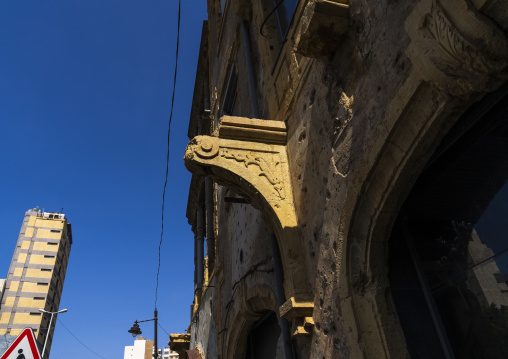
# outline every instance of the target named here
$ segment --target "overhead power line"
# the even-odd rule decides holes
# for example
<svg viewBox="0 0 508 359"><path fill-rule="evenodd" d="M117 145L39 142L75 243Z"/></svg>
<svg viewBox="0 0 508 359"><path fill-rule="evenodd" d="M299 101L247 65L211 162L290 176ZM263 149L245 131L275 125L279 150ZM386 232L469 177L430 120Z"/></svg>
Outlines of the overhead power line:
<svg viewBox="0 0 508 359"><path fill-rule="evenodd" d="M159 322L158 321L158 325L168 336L168 338L170 334L165 330Z"/></svg>
<svg viewBox="0 0 508 359"><path fill-rule="evenodd" d="M171 105L168 127L167 136L167 146L166 169L164 187L163 186L162 202L161 235L158 250L158 263L156 284L155 297L155 310L157 307L158 292L159 280L160 267L161 251L161 247L163 239L164 225L164 215L165 197L168 177L169 165L169 154L170 134L172 117L173 113L174 103L176 84L178 64L179 40L180 24L181 0L179 0L178 7L177 35L176 48L176 55L173 86Z"/></svg>
<svg viewBox="0 0 508 359"><path fill-rule="evenodd" d="M57 318L57 319L61 324L71 335L72 336L83 346L92 353L98 357L104 359L108 359L98 354L86 345L71 332L64 324L61 320Z"/></svg>

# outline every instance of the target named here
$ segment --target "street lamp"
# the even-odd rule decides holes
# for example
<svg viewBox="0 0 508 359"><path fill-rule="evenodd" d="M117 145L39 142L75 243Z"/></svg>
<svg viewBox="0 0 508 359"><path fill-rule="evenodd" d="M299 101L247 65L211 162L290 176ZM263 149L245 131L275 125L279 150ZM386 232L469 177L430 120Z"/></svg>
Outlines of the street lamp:
<svg viewBox="0 0 508 359"><path fill-rule="evenodd" d="M157 337L157 323L158 317L157 319L158 312L156 308L154 311L154 318L149 319L140 321L135 320L134 324L128 332L132 334L133 337L137 337L136 336L141 334L142 332L141 331L138 323L146 322L150 321L154 321L154 348L155 346L154 355L154 359L158 358Z"/></svg>
<svg viewBox="0 0 508 359"><path fill-rule="evenodd" d="M39 311L47 314L51 314L50 321L44 344L42 351L42 357L44 357L45 351L46 346L48 338L50 333L52 321L53 319L53 315L56 314L67 312L67 309L63 309L59 311L55 312L50 312L43 309L39 309Z"/></svg>

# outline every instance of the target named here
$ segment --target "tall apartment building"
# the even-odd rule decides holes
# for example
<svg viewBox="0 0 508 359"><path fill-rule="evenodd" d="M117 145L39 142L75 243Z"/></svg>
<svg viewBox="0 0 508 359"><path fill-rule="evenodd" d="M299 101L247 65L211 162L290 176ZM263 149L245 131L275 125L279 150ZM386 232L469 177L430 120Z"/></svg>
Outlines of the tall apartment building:
<svg viewBox="0 0 508 359"><path fill-rule="evenodd" d="M44 314L38 309L43 309L50 312L58 311L72 242L72 235L71 226L63 213L47 213L35 208L26 212L8 273L4 292L0 307L0 336L3 336L0 345L6 345L10 342L25 328L32 328L41 351L47 335L49 336L43 358L48 358L50 350L56 318L53 318L52 326L48 329L50 318L50 314Z"/></svg>

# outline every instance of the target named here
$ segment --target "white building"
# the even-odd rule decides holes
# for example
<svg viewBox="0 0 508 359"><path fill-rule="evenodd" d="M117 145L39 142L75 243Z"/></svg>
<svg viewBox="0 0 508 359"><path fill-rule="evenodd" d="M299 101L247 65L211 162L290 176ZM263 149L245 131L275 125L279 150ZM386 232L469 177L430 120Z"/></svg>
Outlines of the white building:
<svg viewBox="0 0 508 359"><path fill-rule="evenodd" d="M154 345L152 340L147 340L143 337L139 337L134 341L134 345L125 347L124 355L124 359L151 359L153 354L153 349Z"/></svg>
<svg viewBox="0 0 508 359"><path fill-rule="evenodd" d="M164 350L163 354L162 359L178 359L179 357L178 353L177 352L172 350L168 347L165 347Z"/></svg>

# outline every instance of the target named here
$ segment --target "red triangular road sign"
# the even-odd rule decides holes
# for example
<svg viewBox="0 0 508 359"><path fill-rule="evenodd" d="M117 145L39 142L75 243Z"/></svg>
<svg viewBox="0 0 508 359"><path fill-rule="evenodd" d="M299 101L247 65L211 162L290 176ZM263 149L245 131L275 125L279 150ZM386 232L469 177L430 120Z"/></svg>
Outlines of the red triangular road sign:
<svg viewBox="0 0 508 359"><path fill-rule="evenodd" d="M21 358L28 359L42 359L37 348L35 337L31 328L25 328L16 339L9 347L5 353L0 357L0 359L18 359L21 355Z"/></svg>

